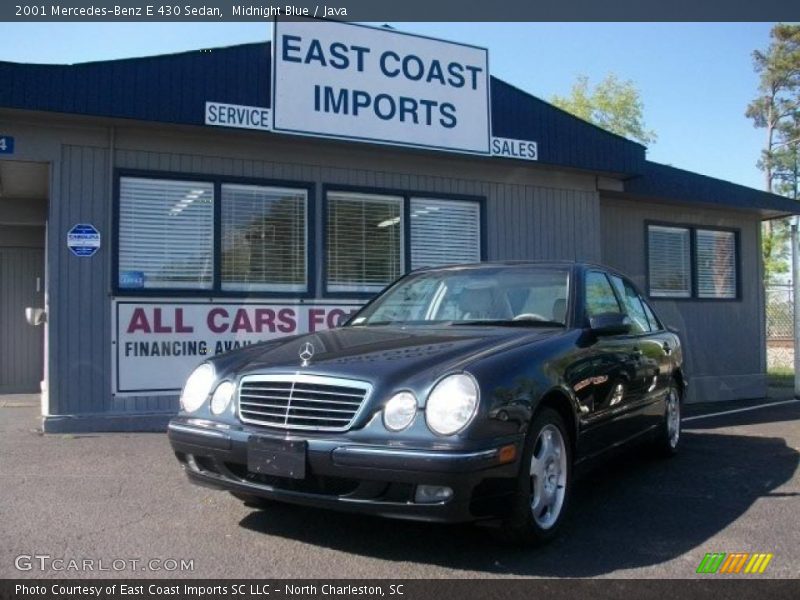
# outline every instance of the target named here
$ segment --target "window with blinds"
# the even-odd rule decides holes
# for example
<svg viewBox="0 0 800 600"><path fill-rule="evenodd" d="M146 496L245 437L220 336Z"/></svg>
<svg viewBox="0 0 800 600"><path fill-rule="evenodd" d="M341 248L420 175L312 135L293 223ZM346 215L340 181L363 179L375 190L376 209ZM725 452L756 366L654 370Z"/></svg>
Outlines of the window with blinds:
<svg viewBox="0 0 800 600"><path fill-rule="evenodd" d="M214 185L208 182L122 177L120 181L119 216L119 287L175 289L211 289L213 284L214 210Z"/></svg>
<svg viewBox="0 0 800 600"><path fill-rule="evenodd" d="M326 227L326 246L327 290L335 292L378 292L403 273L403 198L399 197L347 192L329 192L327 196Z"/></svg>
<svg viewBox="0 0 800 600"><path fill-rule="evenodd" d="M222 239L221 272L221 285L223 290L240 291L269 291L302 292L307 291L307 190L299 189L245 185L223 184L221 188Z"/></svg>
<svg viewBox="0 0 800 600"><path fill-rule="evenodd" d="M478 202L441 200L425 198L410 198L411 269L429 266L476 262L480 261L480 207Z"/></svg>
<svg viewBox="0 0 800 600"><path fill-rule="evenodd" d="M696 259L697 294L699 298L712 298L725 299L736 298L737 292L736 269L736 237L734 232L697 229L695 233Z"/></svg>
<svg viewBox="0 0 800 600"><path fill-rule="evenodd" d="M651 297L673 297L686 298L691 297L692 291L691 270L691 247L690 230L686 228L650 225L648 229L649 283L649 293Z"/></svg>

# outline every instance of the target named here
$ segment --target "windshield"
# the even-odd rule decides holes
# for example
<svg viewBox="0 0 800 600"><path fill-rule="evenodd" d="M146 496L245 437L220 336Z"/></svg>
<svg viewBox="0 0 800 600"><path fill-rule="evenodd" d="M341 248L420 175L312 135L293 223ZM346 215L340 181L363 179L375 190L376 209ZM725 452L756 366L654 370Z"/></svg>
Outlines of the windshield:
<svg viewBox="0 0 800 600"><path fill-rule="evenodd" d="M567 268L500 266L496 267L469 268L426 271L410 275L378 297L373 303L363 309L349 324L354 326L369 325L446 323L451 324L506 324L563 326L566 321L569 275Z"/></svg>

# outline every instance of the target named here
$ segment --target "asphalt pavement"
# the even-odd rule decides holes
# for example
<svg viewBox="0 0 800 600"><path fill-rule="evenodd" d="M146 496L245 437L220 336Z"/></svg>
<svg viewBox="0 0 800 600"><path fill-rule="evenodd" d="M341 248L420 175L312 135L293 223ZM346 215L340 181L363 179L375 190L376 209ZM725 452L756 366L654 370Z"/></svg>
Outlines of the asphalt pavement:
<svg viewBox="0 0 800 600"><path fill-rule="evenodd" d="M510 548L494 540L483 527L418 524L277 504L266 511L251 510L228 494L189 485L172 453L165 434L42 435L38 429L37 408L21 401L0 404L0 577L43 577L360 578L608 577L629 578L693 578L698 565L708 552L761 552L775 554L762 577L800 577L800 402L791 402L751 411L700 418L703 414L727 409L723 404L692 408L679 456L659 461L636 448L601 462L576 482L570 516L558 541L537 549ZM93 560L94 571L63 570L71 561ZM187 570L174 570L170 559L187 562Z"/></svg>

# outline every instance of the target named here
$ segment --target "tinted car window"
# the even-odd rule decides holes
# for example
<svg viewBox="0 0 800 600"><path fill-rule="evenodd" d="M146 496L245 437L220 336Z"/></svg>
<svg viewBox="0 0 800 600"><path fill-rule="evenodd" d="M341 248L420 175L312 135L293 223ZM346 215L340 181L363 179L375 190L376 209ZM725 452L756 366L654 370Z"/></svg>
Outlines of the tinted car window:
<svg viewBox="0 0 800 600"><path fill-rule="evenodd" d="M664 328L655 315L648 303L640 297L643 306L647 316L650 325L651 331L658 331Z"/></svg>
<svg viewBox="0 0 800 600"><path fill-rule="evenodd" d="M585 306L587 318L604 313L621 313L622 311L609 281L605 274L597 271L591 271L586 274Z"/></svg>
<svg viewBox="0 0 800 600"><path fill-rule="evenodd" d="M625 305L626 311L632 322L631 333L635 334L646 333L650 331L649 321L645 310L639 295L630 283L617 276L612 275L611 279L619 295L622 299Z"/></svg>

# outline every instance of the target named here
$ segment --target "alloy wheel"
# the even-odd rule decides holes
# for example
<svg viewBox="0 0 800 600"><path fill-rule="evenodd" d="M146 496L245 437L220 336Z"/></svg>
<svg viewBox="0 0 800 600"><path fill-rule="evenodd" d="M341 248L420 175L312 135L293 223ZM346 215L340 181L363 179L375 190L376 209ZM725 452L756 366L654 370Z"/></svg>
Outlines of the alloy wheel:
<svg viewBox="0 0 800 600"><path fill-rule="evenodd" d="M548 424L540 431L535 444L530 466L531 486L532 491L530 504L533 518L537 525L543 529L548 529L556 523L563 507L566 493L567 477L567 453L564 438L559 428L552 424Z"/></svg>

